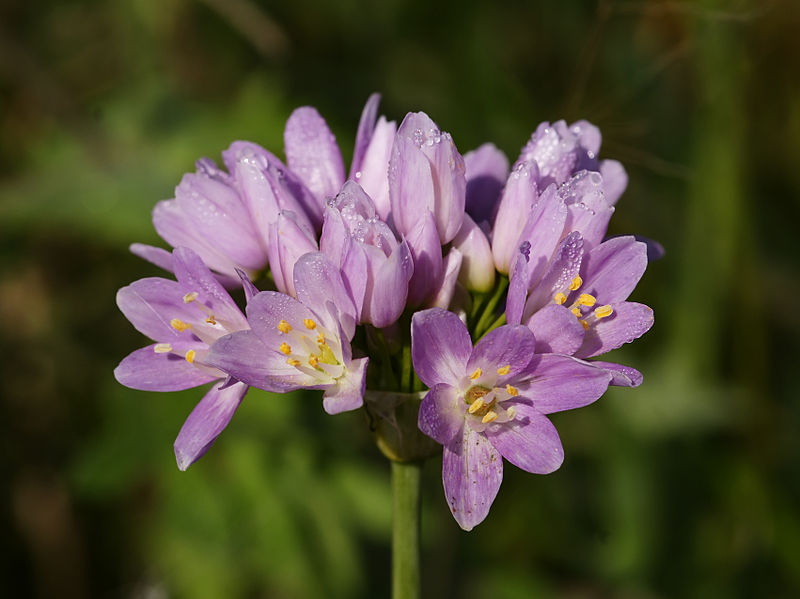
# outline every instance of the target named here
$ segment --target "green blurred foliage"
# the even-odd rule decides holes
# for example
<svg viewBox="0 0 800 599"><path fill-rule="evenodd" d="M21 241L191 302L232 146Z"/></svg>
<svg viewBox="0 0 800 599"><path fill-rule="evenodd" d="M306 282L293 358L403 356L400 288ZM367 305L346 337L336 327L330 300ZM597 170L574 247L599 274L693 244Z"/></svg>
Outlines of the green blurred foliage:
<svg viewBox="0 0 800 599"><path fill-rule="evenodd" d="M657 323L647 336L614 357L645 372L645 384L637 390L613 389L593 407L554 416L568 455L562 470L542 478L509 467L491 516L469 535L457 529L443 500L437 459L425 469L423 581L429 597L794 597L800 595L800 413L793 370L799 327L791 300L800 293L795 225L800 219L800 41L800 6L796 2L624 0L486 3L470 0L358 2L215 0L27 2L7 0L0 7L0 313L4 318L1 348L2 595L10 597L288 597L372 597L388 595L390 504L388 468L374 448L362 413L327 417L314 392L279 396L253 391L213 450L185 474L175 468L170 445L201 391L154 395L124 389L110 375L119 358L145 342L115 309L114 290L155 270L125 252L131 241L158 243L148 214L201 155L215 157L234 139L251 139L279 153L284 122L295 105L315 104L327 119L348 155L362 103L371 91L383 91L383 112L394 119L421 108L453 135L462 152L492 139L513 158L540 120L589 118L604 131L603 156L621 159L631 176L610 233L638 233L663 242L667 258L651 265L634 298L654 306Z"/></svg>

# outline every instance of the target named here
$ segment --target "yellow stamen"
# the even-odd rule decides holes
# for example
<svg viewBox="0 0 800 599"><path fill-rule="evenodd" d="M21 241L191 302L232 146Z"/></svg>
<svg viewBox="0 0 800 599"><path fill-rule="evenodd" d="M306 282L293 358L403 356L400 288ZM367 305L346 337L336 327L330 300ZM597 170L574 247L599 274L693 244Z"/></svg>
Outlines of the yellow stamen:
<svg viewBox="0 0 800 599"><path fill-rule="evenodd" d="M192 302L192 301L196 300L199 295L197 292L189 292L183 296L183 302L187 304Z"/></svg>
<svg viewBox="0 0 800 599"><path fill-rule="evenodd" d="M574 278L569 287L569 290L574 291L580 288L583 282L581 277L579 275Z"/></svg>
<svg viewBox="0 0 800 599"><path fill-rule="evenodd" d="M595 305L597 301L595 297L589 294L584 293L580 295L576 301L577 304L589 307L591 307Z"/></svg>
<svg viewBox="0 0 800 599"><path fill-rule="evenodd" d="M279 350L286 355L290 355L292 351L292 349L290 345L284 342L280 344Z"/></svg>
<svg viewBox="0 0 800 599"><path fill-rule="evenodd" d="M613 313L613 309L611 305L604 305L599 307L594 310L594 315L599 319L604 318L609 316Z"/></svg>
<svg viewBox="0 0 800 599"><path fill-rule="evenodd" d="M512 406L508 408L507 412L507 416L509 420L513 420L516 416L516 407Z"/></svg>
<svg viewBox="0 0 800 599"><path fill-rule="evenodd" d="M160 354L164 353L168 353L172 351L172 346L168 343L158 343L153 347L154 352Z"/></svg>
<svg viewBox="0 0 800 599"><path fill-rule="evenodd" d="M277 326L278 330L282 333L287 334L292 330L292 326L285 320L280 320Z"/></svg>
<svg viewBox="0 0 800 599"><path fill-rule="evenodd" d="M509 395L513 396L517 396L520 392L514 387L507 383L506 387L506 391Z"/></svg>
<svg viewBox="0 0 800 599"><path fill-rule="evenodd" d="M303 319L304 324L307 329L312 330L316 328L317 324L311 319Z"/></svg>
<svg viewBox="0 0 800 599"><path fill-rule="evenodd" d="M176 330L180 332L191 328L191 325L177 318L173 318L170 322L170 325Z"/></svg>
<svg viewBox="0 0 800 599"><path fill-rule="evenodd" d="M297 367L302 363L298 360L294 359L289 358L291 359L287 359L287 364Z"/></svg>
<svg viewBox="0 0 800 599"><path fill-rule="evenodd" d="M567 298L567 297L564 293L560 292L559 292L554 295L554 300L556 304L562 305L566 302Z"/></svg>
<svg viewBox="0 0 800 599"><path fill-rule="evenodd" d="M321 346L322 345L323 345L326 343L324 335L321 333L319 333L317 339L317 344Z"/></svg>
<svg viewBox="0 0 800 599"><path fill-rule="evenodd" d="M497 374L502 376L507 375L510 371L510 365L506 365L496 370Z"/></svg>
<svg viewBox="0 0 800 599"><path fill-rule="evenodd" d="M492 422L498 418L498 414L497 413L493 411L488 411L483 417L481 422L485 424Z"/></svg>
<svg viewBox="0 0 800 599"><path fill-rule="evenodd" d="M310 355L308 362L311 367L316 368L318 364L318 359L315 355Z"/></svg>
<svg viewBox="0 0 800 599"><path fill-rule="evenodd" d="M588 322L585 320L579 320L580 323L584 329L584 330L588 330L589 326Z"/></svg>
<svg viewBox="0 0 800 599"><path fill-rule="evenodd" d="M191 364L194 362L196 355L196 351L194 350L188 350L186 354L185 358L187 362Z"/></svg>
<svg viewBox="0 0 800 599"><path fill-rule="evenodd" d="M205 319L205 322L212 325L216 325L218 323L217 322L214 315L212 314Z"/></svg>
<svg viewBox="0 0 800 599"><path fill-rule="evenodd" d="M581 318L582 314L579 308L577 307L573 307L571 310L571 311L577 318Z"/></svg>
<svg viewBox="0 0 800 599"><path fill-rule="evenodd" d="M472 380L476 380L481 377L483 373L481 368L478 368L468 377Z"/></svg>
<svg viewBox="0 0 800 599"><path fill-rule="evenodd" d="M473 414L482 408L485 404L484 400L479 397L469 406L468 411L471 414Z"/></svg>

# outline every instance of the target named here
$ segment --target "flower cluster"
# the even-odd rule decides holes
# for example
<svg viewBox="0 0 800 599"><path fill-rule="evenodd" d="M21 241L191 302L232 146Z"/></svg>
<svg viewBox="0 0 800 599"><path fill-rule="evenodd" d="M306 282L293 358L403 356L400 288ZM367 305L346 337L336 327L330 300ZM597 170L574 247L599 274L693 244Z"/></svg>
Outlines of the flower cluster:
<svg viewBox="0 0 800 599"><path fill-rule="evenodd" d="M601 396L609 385L638 386L643 378L635 369L594 358L641 336L654 322L651 308L626 300L647 268L647 245L631 236L604 239L616 203L628 182L619 162L598 159L601 135L590 122L540 124L513 165L492 143L461 156L452 138L422 112L408 114L399 125L378 115L379 95L372 95L363 110L348 175L339 147L322 116L310 106L296 109L285 126L285 162L255 143L236 141L222 155L224 169L207 158L197 161L197 172L185 175L172 199L159 202L152 213L155 228L173 251L134 243L132 251L176 277L142 279L118 291L117 303L133 326L156 342L127 356L114 371L121 384L142 390L169 391L214 383L186 421L174 445L181 470L200 458L230 421L250 386L278 393L299 389L323 389L323 408L330 414L365 407L371 416L403 428L381 397L407 397L419 428L396 436L408 438L420 431L443 446L443 481L446 498L457 523L467 531L485 518L502 480L503 458L527 472L550 473L561 465L564 450L548 414L587 405ZM244 314L227 290L241 289Z"/></svg>

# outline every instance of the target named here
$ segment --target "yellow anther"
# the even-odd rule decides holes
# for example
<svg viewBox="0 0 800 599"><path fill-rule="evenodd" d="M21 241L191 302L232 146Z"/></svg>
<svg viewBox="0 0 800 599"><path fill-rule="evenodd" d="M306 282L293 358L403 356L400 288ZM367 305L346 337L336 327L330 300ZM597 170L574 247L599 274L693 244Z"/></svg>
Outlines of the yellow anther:
<svg viewBox="0 0 800 599"><path fill-rule="evenodd" d="M578 274L573 280L569 286L569 290L574 291L580 288L583 282L581 277Z"/></svg>
<svg viewBox="0 0 800 599"><path fill-rule="evenodd" d="M194 362L196 355L196 351L194 350L188 350L186 354L185 358L187 362L191 364Z"/></svg>
<svg viewBox="0 0 800 599"><path fill-rule="evenodd" d="M177 318L173 318L170 322L171 327L180 332L191 328L191 325Z"/></svg>
<svg viewBox="0 0 800 599"><path fill-rule="evenodd" d="M514 406L510 406L506 412L509 419L509 420L513 420L516 416L516 407Z"/></svg>
<svg viewBox="0 0 800 599"><path fill-rule="evenodd" d="M571 309L571 311L577 318L581 318L582 316L582 314L579 308L576 306Z"/></svg>
<svg viewBox="0 0 800 599"><path fill-rule="evenodd" d="M295 367L300 366L301 362L299 360L289 358L291 359L287 359L287 364L288 364Z"/></svg>
<svg viewBox="0 0 800 599"><path fill-rule="evenodd" d="M216 325L218 323L217 322L214 315L212 314L205 319L205 322L212 325Z"/></svg>
<svg viewBox="0 0 800 599"><path fill-rule="evenodd" d="M468 411L471 414L473 414L481 409L485 404L484 400L479 397L469 406Z"/></svg>
<svg viewBox="0 0 800 599"><path fill-rule="evenodd" d="M584 293L580 295L576 301L577 304L589 307L591 307L595 305L597 301L595 297L589 294Z"/></svg>
<svg viewBox="0 0 800 599"><path fill-rule="evenodd" d="M319 333L317 339L317 344L321 346L327 343L326 342L324 335L321 333Z"/></svg>
<svg viewBox="0 0 800 599"><path fill-rule="evenodd" d="M164 353L168 353L172 351L172 346L168 343L158 343L153 347L154 352L160 354Z"/></svg>
<svg viewBox="0 0 800 599"><path fill-rule="evenodd" d="M599 319L604 318L609 316L613 313L613 309L611 305L604 305L599 307L594 310L594 315Z"/></svg>
<svg viewBox="0 0 800 599"><path fill-rule="evenodd" d="M316 328L317 324L311 319L303 319L304 324L307 329L312 330Z"/></svg>
<svg viewBox="0 0 800 599"><path fill-rule="evenodd" d="M187 304L192 302L196 300L199 295L197 292L189 292L183 296L183 302Z"/></svg>
<svg viewBox="0 0 800 599"><path fill-rule="evenodd" d="M588 330L589 326L588 322L585 320L579 320L580 323L584 329L584 330Z"/></svg>
<svg viewBox="0 0 800 599"><path fill-rule="evenodd" d="M559 292L554 295L554 300L556 304L562 305L566 302L567 298L567 297L564 293L560 292Z"/></svg>
<svg viewBox="0 0 800 599"><path fill-rule="evenodd" d="M481 421L482 423L486 424L492 422L498 418L498 414L497 413L493 411L488 411L483 417Z"/></svg>
<svg viewBox="0 0 800 599"><path fill-rule="evenodd" d="M506 391L509 395L513 396L517 396L520 392L514 387L507 383L506 387Z"/></svg>
<svg viewBox="0 0 800 599"><path fill-rule="evenodd" d="M286 355L290 355L292 351L292 349L290 345L284 342L282 342L279 348L280 351Z"/></svg>
<svg viewBox="0 0 800 599"><path fill-rule="evenodd" d="M507 375L510 371L511 368L509 364L497 369L497 374L502 376Z"/></svg>
<svg viewBox="0 0 800 599"><path fill-rule="evenodd" d="M481 368L478 368L468 377L472 380L476 380L481 377L483 373Z"/></svg>
<svg viewBox="0 0 800 599"><path fill-rule="evenodd" d="M292 326L285 320L280 320L277 326L278 330L282 333L287 334L292 330Z"/></svg>
<svg viewBox="0 0 800 599"><path fill-rule="evenodd" d="M313 367L314 368L316 368L318 364L318 359L315 355L311 355L308 360L309 365Z"/></svg>

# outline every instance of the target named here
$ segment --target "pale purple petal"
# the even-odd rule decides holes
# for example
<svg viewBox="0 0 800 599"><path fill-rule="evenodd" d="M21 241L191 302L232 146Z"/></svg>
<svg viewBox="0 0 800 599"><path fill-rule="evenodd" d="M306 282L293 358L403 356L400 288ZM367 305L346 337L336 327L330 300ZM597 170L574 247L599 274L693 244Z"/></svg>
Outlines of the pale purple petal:
<svg viewBox="0 0 800 599"><path fill-rule="evenodd" d="M242 383L236 383L224 388L224 382L212 387L195 407L183 425L174 443L174 450L179 470L184 471L203 456L213 444L216 439L229 423L248 390L248 386Z"/></svg>
<svg viewBox="0 0 800 599"><path fill-rule="evenodd" d="M563 305L551 304L537 311L527 322L527 326L534 334L536 341L535 353L539 354L546 353L553 353L571 355L580 348L584 337L584 329L576 317Z"/></svg>
<svg viewBox="0 0 800 599"><path fill-rule="evenodd" d="M512 258L513 268L510 274L510 279L505 308L507 324L515 325L520 324L523 316L523 309L525 305L528 292L527 281L528 283L528 259L530 243L526 241L520 246L517 258Z"/></svg>
<svg viewBox="0 0 800 599"><path fill-rule="evenodd" d="M114 371L114 376L118 382L130 388L147 391L176 391L192 388L209 382L219 377L210 375L186 361L184 357L171 353L155 353L153 344L135 351L122 360ZM172 342L173 348L184 353L190 349L204 349L205 345L197 342L191 343Z"/></svg>
<svg viewBox="0 0 800 599"><path fill-rule="evenodd" d="M139 243L134 243L130 245L129 250L135 255L169 272L173 272L172 255L168 250L161 248Z"/></svg>
<svg viewBox="0 0 800 599"><path fill-rule="evenodd" d="M446 500L454 517L462 529L468 531L485 519L501 485L503 472L502 458L489 440L481 433L477 433L468 426L464 426L464 435L457 437L449 444L444 447L442 476Z"/></svg>
<svg viewBox="0 0 800 599"><path fill-rule="evenodd" d="M551 260L547 270L539 282L534 287L529 296L525 306L523 318L529 318L535 312L553 301L556 293L561 292L569 296L569 287L579 272L584 253L582 236L577 232L572 232L562 239Z"/></svg>
<svg viewBox="0 0 800 599"><path fill-rule="evenodd" d="M370 305L367 301L367 293L369 282L368 258L365 246L357 243L348 235L345 239L344 247L345 249L341 266L341 274L346 290L353 299L356 311L360 321L363 321L365 306Z"/></svg>
<svg viewBox="0 0 800 599"><path fill-rule="evenodd" d="M486 373L509 367L509 371L504 375L504 380L511 380L524 371L530 362L533 355L536 342L533 334L527 327L520 325L506 325L493 330L484 336L476 345L467 364L466 372L471 373L479 368Z"/></svg>
<svg viewBox="0 0 800 599"><path fill-rule="evenodd" d="M278 215L277 220L270 225L269 232L269 263L276 287L279 291L295 296L294 275L295 266L300 257L307 253L317 251L317 243L298 222L295 213L287 211L281 211Z"/></svg>
<svg viewBox="0 0 800 599"><path fill-rule="evenodd" d="M485 430L489 441L504 458L521 469L536 474L548 474L558 469L563 462L564 456L562 444L555 428L548 418L523 401L514 402L517 413L513 421L491 426Z"/></svg>
<svg viewBox="0 0 800 599"><path fill-rule="evenodd" d="M249 327L243 314L228 293L212 274L196 253L187 248L176 248L173 253L173 262L175 275L179 282L188 292L198 292L199 300L212 311L218 320L224 322L229 331L245 329Z"/></svg>
<svg viewBox="0 0 800 599"><path fill-rule="evenodd" d="M552 354L546 354L536 357L532 364L534 368L533 376L526 382L519 382L517 386L521 395L531 400L536 411L545 414L582 407L596 401L606 390L612 377L608 371L571 357Z"/></svg>
<svg viewBox="0 0 800 599"><path fill-rule="evenodd" d="M376 271L371 296L369 314L369 320L375 327L382 328L390 325L397 321L405 308L408 291L408 285L414 270L413 260L407 242L404 240L383 263Z"/></svg>
<svg viewBox="0 0 800 599"><path fill-rule="evenodd" d="M465 154L464 159L466 171L466 197L465 208L467 213L478 223L483 221L492 222L501 193L509 174L509 162L504 153L491 143L485 143L478 148Z"/></svg>
<svg viewBox="0 0 800 599"><path fill-rule="evenodd" d="M336 414L346 411L354 410L362 406L366 383L366 371L369 358L360 358L349 363L345 375L338 379L335 386L327 388L323 396L323 408L329 414Z"/></svg>
<svg viewBox="0 0 800 599"><path fill-rule="evenodd" d="M638 387L643 382L643 374L634 368L625 365L601 361L592 361L591 364L598 367L606 370L612 375L612 379L609 385L627 387Z"/></svg>
<svg viewBox="0 0 800 599"><path fill-rule="evenodd" d="M302 373L297 369L286 362L286 356L275 348L267 345L252 331L240 331L219 339L211 347L209 352L203 359L203 363L221 370L247 385L268 391L281 393L300 388L323 388L327 386L317 386L318 380Z"/></svg>
<svg viewBox="0 0 800 599"><path fill-rule="evenodd" d="M350 236L349 231L345 224L342 214L339 210L328 206L325 210L321 238L320 236L319 247L320 251L329 257L334 264L341 267L343 263L350 244Z"/></svg>
<svg viewBox="0 0 800 599"><path fill-rule="evenodd" d="M461 400L456 389L448 384L438 384L432 387L421 403L418 416L418 425L421 431L442 445L448 445L458 434L462 433L465 417L465 405Z"/></svg>
<svg viewBox="0 0 800 599"><path fill-rule="evenodd" d="M183 297L187 291L181 284L175 281L159 278L144 278L120 289L116 297L118 307L138 331L156 341L169 342L180 339L188 340L192 338L190 330L179 332L170 325L170 321L175 318L188 322L195 320L198 310L193 306L184 302Z"/></svg>
<svg viewBox="0 0 800 599"><path fill-rule="evenodd" d="M628 176L623 166L617 160L604 160L599 163L599 170L603 178L603 186L605 197L610 206L614 206L627 187L628 181Z"/></svg>
<svg viewBox="0 0 800 599"><path fill-rule="evenodd" d="M279 329L279 324L282 320L286 320L294 327L302 325L304 319L315 319L315 315L311 310L296 299L288 295L271 291L264 291L253 297L248 303L246 309L248 322L254 332L270 350L276 351L284 340L283 335Z"/></svg>
<svg viewBox="0 0 800 599"><path fill-rule="evenodd" d="M334 136L317 110L311 107L302 107L295 110L287 121L284 135L285 151L289 168L295 173L315 196L321 204L328 198L334 197L345 181L345 172L342 156Z"/></svg>
<svg viewBox="0 0 800 599"><path fill-rule="evenodd" d="M538 197L537 181L538 177L538 170L535 163L521 163L515 167L514 171L509 175L503 194L499 202L492 235L492 249L495 263L497 270L504 274L509 272L511 261L519 245L520 235L523 230L527 218Z"/></svg>
<svg viewBox="0 0 800 599"><path fill-rule="evenodd" d="M633 290L647 267L647 248L645 244L637 241L631 236L608 239L585 255L581 269L583 284L579 292L593 294L601 304L611 304L625 300Z"/></svg>
<svg viewBox="0 0 800 599"><path fill-rule="evenodd" d="M354 149L353 159L351 165L350 173L348 178L356 180L356 173L360 171L364 157L374 133L381 95L377 93L373 93L369 97L362 111L358 126Z"/></svg>
<svg viewBox="0 0 800 599"><path fill-rule="evenodd" d="M484 292L490 291L493 287L495 279L495 269L492 252L488 239L482 230L469 215L464 215L461 229L452 242L452 246L460 251L463 257L461 268L459 272L459 282L469 290Z"/></svg>
<svg viewBox="0 0 800 599"><path fill-rule="evenodd" d="M430 162L424 154L419 150L411 139L397 134L394 139L388 174L389 182L391 213L394 224L400 234L409 237L420 219L427 213L433 214L435 202L434 180Z"/></svg>
<svg viewBox="0 0 800 599"><path fill-rule="evenodd" d="M434 308L414 313L412 319L411 329L412 345L412 355L414 370L422 381L430 388L441 382L457 387L466 374L466 366L472 352L472 344L467 328L455 314L439 308Z"/></svg>
<svg viewBox="0 0 800 599"><path fill-rule="evenodd" d="M567 215L567 209L562 198L557 195L555 185L550 185L541 195L527 216L527 220L519 238L520 243L527 241L530 245L528 252L528 289L532 289L545 273L549 262L561 239Z"/></svg>
<svg viewBox="0 0 800 599"><path fill-rule="evenodd" d="M245 272L241 270L237 270L237 274L239 275L245 296L246 302L248 302L256 295L260 292L258 288L253 284L249 277Z"/></svg>
<svg viewBox="0 0 800 599"><path fill-rule="evenodd" d="M558 188L558 194L564 200L568 211L564 230L580 232L584 240L584 246L587 251L601 242L606 234L609 221L615 209L604 198L602 177L598 172L581 171Z"/></svg>
<svg viewBox="0 0 800 599"><path fill-rule="evenodd" d="M523 149L517 163L525 161L535 161L538 165L540 179L544 185L554 182L559 184L567 180L574 170L579 157L578 142L574 134L570 132L563 120L552 124L544 122L539 125L528 143Z"/></svg>
<svg viewBox="0 0 800 599"><path fill-rule="evenodd" d="M392 121L387 121L382 115L378 120L375 131L364 156L362 166L353 176L372 199L375 205L377 212L381 219L387 220L391 209L388 167L392 152L396 130L396 123Z"/></svg>
<svg viewBox="0 0 800 599"><path fill-rule="evenodd" d="M408 305L414 307L420 304L441 286L443 274L443 263L442 252L438 233L433 215L426 211L406 238L411 252L414 264L414 273L409 284Z"/></svg>
<svg viewBox="0 0 800 599"><path fill-rule="evenodd" d="M315 311L323 321L324 326L330 330L335 330L338 325L342 326L348 340L352 339L357 319L357 314L355 305L343 282L340 270L323 254L319 252L312 252L304 255L296 262L294 274L294 282L298 300Z"/></svg>
<svg viewBox="0 0 800 599"><path fill-rule="evenodd" d="M611 315L596 322L586 331L583 344L575 355L582 358L587 358L602 354L617 348L640 337L652 327L654 320L653 310L645 305L633 302L620 302L611 304L613 311Z"/></svg>
<svg viewBox="0 0 800 599"><path fill-rule="evenodd" d="M444 274L439 289L435 291L433 296L429 303L430 307L438 307L447 309L450 305L458 279L459 272L461 268L463 256L457 248L452 247L443 261Z"/></svg>
<svg viewBox="0 0 800 599"><path fill-rule="evenodd" d="M247 208L235 190L230 186L205 176L190 173L185 175L175 191L176 201L190 226L199 236L235 263L247 269L258 270L266 264L266 253L252 225Z"/></svg>

